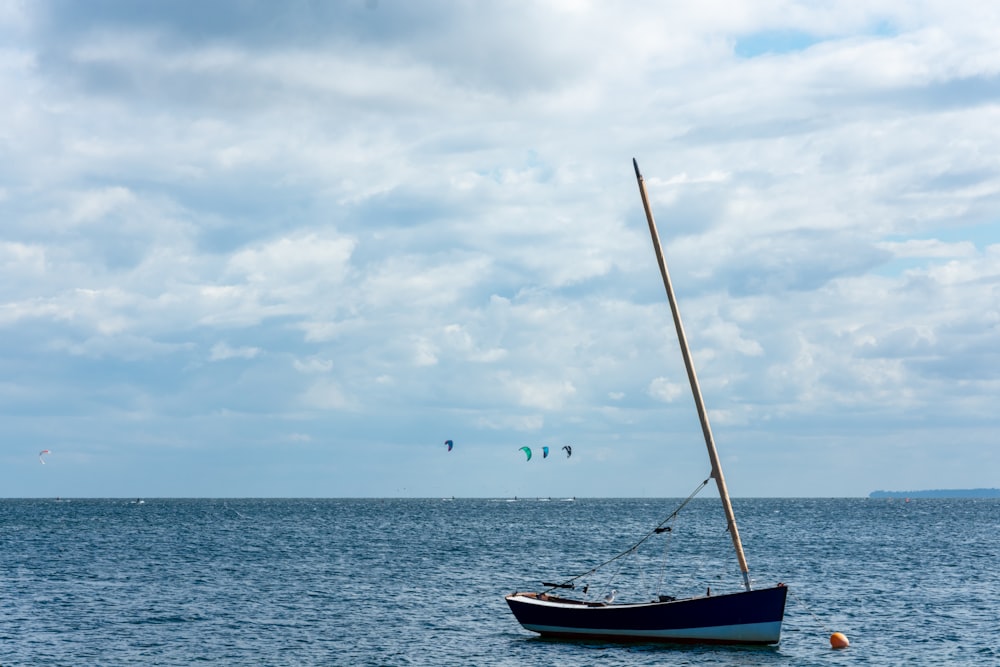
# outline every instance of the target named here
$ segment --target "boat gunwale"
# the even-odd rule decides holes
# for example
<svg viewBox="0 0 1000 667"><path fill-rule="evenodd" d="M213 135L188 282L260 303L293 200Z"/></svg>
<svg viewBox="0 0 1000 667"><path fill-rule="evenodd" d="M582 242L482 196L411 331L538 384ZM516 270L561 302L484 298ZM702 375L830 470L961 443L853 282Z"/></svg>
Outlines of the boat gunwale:
<svg viewBox="0 0 1000 667"><path fill-rule="evenodd" d="M571 609L587 608L596 610L634 608L677 604L699 600L711 600L757 593L772 589L785 588L785 584L780 583L773 586L747 591L736 591L724 593L667 600L655 600L643 602L611 602L576 600L542 593L521 591L512 593L505 596L506 601L513 599L524 603Z"/></svg>

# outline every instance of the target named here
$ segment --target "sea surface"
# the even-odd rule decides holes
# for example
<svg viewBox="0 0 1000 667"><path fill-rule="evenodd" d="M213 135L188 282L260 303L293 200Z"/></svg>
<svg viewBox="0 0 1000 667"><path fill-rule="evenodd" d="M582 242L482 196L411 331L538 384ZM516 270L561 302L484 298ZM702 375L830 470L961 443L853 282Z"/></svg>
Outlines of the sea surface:
<svg viewBox="0 0 1000 667"><path fill-rule="evenodd" d="M624 550L675 510L678 499L502 499L137 499L0 500L0 666L169 665L601 665L1000 665L1000 500L736 499L734 504L754 582L762 586L784 581L790 592L780 645L766 648L613 644L540 639L519 627L502 595L578 574ZM679 596L738 590L741 580L718 499L698 497L679 514L670 531L654 537L612 571L588 577L590 596L616 587L620 600L643 599L659 592ZM832 651L827 637L834 630L847 634L851 647Z"/></svg>

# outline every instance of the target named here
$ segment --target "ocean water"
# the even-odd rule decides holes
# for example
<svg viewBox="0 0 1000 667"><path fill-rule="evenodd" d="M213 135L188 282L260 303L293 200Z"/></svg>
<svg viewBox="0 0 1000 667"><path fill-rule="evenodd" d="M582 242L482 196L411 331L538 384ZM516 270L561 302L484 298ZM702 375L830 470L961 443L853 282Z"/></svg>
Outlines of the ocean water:
<svg viewBox="0 0 1000 667"><path fill-rule="evenodd" d="M446 666L491 665L1000 665L1000 500L736 499L734 503L753 578L761 585L786 582L790 592L780 646L763 648L639 645L543 640L521 628L509 612L502 595L577 574L624 549L678 507L677 499L574 499L539 500L147 499L0 500L0 665L423 665ZM658 591L678 595L739 589L741 582L717 498L698 498L683 510L672 531L649 541L613 577L592 579L594 592L613 585L622 599ZM851 640L850 649L830 650L829 631L843 631Z"/></svg>

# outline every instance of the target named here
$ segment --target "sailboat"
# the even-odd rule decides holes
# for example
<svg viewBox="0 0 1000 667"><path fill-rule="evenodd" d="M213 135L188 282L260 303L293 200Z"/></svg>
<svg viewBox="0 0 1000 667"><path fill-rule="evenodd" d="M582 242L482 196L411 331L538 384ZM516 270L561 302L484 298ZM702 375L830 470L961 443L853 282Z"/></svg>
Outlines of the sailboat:
<svg viewBox="0 0 1000 667"><path fill-rule="evenodd" d="M660 242L644 182L637 161L632 160L645 213L707 448L711 467L709 480L714 479L721 500L727 527L743 578L743 590L722 594L712 594L709 588L704 595L681 599L660 595L653 601L616 602L613 590L602 600L578 599L552 593L559 589L573 589L580 575L562 583L543 583L544 590L537 592L517 592L507 595L505 599L518 622L526 629L544 636L566 638L588 638L618 641L743 644L775 644L779 642L788 588L781 583L765 588L753 588L729 495ZM666 520L640 540L669 529ZM636 545L615 558L626 555L636 549Z"/></svg>

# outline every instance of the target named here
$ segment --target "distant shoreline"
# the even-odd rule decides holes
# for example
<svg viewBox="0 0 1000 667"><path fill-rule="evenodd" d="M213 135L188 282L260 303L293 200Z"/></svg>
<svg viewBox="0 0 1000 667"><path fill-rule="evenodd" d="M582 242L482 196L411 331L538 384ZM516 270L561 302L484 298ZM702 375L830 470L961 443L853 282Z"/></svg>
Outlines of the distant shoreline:
<svg viewBox="0 0 1000 667"><path fill-rule="evenodd" d="M977 489L949 489L902 491L890 491L878 490L870 493L869 498L885 499L902 498L1000 498L1000 489L994 488L981 488Z"/></svg>

